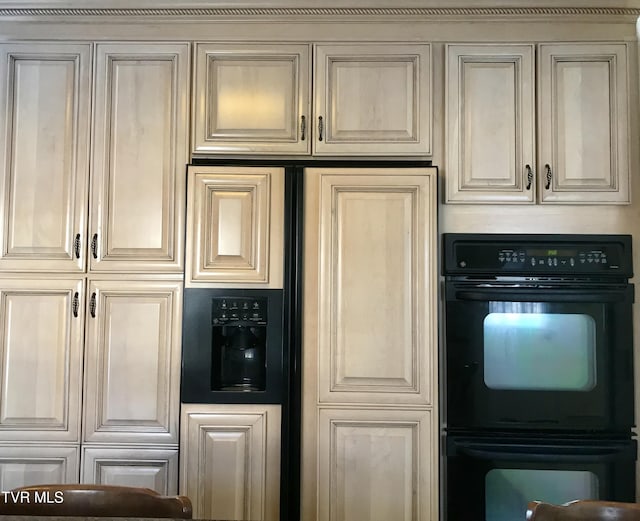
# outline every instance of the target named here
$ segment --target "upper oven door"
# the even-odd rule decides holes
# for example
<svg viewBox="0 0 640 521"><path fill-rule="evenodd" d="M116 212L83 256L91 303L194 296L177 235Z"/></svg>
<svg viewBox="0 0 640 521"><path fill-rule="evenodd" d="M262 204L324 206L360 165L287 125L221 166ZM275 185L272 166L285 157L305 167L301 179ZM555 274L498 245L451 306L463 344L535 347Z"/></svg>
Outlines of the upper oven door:
<svg viewBox="0 0 640 521"><path fill-rule="evenodd" d="M446 336L445 340L447 393L446 422L448 429L481 430L485 429L502 430L600 431L613 432L627 431L633 424L632 302L634 288L629 285L614 287L572 287L564 285L506 284L447 281L446 286Z"/></svg>

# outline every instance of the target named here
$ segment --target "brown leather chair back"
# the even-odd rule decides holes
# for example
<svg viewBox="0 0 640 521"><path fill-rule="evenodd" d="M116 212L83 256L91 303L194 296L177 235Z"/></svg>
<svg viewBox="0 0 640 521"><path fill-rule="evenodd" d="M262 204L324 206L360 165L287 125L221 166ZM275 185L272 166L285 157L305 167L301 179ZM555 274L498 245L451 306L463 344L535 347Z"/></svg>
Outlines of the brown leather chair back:
<svg viewBox="0 0 640 521"><path fill-rule="evenodd" d="M527 521L640 521L640 504L632 503L615 502L592 500L578 500L561 505L553 505L536 501L529 503L526 518Z"/></svg>
<svg viewBox="0 0 640 521"><path fill-rule="evenodd" d="M101 485L51 484L20 487L0 498L0 515L51 516L125 517L171 518L192 519L192 503L187 496L163 496L150 489L132 487Z"/></svg>

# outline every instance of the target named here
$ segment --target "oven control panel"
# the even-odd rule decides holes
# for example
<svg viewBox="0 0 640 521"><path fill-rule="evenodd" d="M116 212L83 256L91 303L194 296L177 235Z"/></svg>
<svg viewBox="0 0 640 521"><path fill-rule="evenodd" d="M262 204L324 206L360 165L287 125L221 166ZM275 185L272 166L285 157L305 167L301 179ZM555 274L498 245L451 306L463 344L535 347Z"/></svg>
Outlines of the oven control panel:
<svg viewBox="0 0 640 521"><path fill-rule="evenodd" d="M609 236L519 235L502 236L495 234L444 234L444 274L469 274L480 273L490 275L513 274L524 275L547 274L592 274L596 275L607 274L632 277L631 250L631 237L624 235Z"/></svg>

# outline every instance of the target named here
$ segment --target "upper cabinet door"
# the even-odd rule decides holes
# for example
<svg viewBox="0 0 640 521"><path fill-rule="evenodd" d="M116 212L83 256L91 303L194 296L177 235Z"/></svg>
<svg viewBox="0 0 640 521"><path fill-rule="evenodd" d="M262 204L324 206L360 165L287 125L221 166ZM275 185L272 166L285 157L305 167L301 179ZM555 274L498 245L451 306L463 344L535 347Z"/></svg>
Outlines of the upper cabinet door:
<svg viewBox="0 0 640 521"><path fill-rule="evenodd" d="M96 45L95 106L90 234L92 238L90 261L90 270L139 272L152 271L182 272L185 192L185 165L188 161L189 44L158 44L113 43Z"/></svg>
<svg viewBox="0 0 640 521"><path fill-rule="evenodd" d="M304 154L310 154L309 122L310 78L309 45L254 44L250 45L234 44L200 43L195 46L195 69L193 131L193 153L219 153Z"/></svg>
<svg viewBox="0 0 640 521"><path fill-rule="evenodd" d="M628 125L627 44L578 43L574 44L539 44L539 187L542 202L581 203L628 203L630 196L629 186Z"/></svg>
<svg viewBox="0 0 640 521"><path fill-rule="evenodd" d="M411 155L431 155L431 49L429 44L390 44L371 44L317 45L315 49L314 104L315 115L314 128L314 155L372 155L376 156Z"/></svg>
<svg viewBox="0 0 640 521"><path fill-rule="evenodd" d="M447 202L520 202L529 203L535 201L535 146L534 45L507 45L457 44L447 46L446 94Z"/></svg>
<svg viewBox="0 0 640 521"><path fill-rule="evenodd" d="M86 247L86 203L88 182L91 70L91 44L40 43L0 44L0 58L2 62L0 89L0 141L2 148L0 171L0 270L83 272Z"/></svg>

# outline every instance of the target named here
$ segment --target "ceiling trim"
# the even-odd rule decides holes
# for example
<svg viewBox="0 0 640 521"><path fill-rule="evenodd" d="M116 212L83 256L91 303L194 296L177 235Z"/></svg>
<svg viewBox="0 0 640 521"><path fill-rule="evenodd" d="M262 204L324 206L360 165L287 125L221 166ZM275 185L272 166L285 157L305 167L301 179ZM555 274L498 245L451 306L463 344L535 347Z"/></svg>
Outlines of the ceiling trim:
<svg viewBox="0 0 640 521"><path fill-rule="evenodd" d="M276 17L393 17L481 17L514 16L522 17L539 16L640 16L640 8L592 7L515 7L507 8L471 7L445 8L439 7L427 8L308 8L303 8L0 8L0 17L99 17L211 17L240 18L253 17L267 18Z"/></svg>

